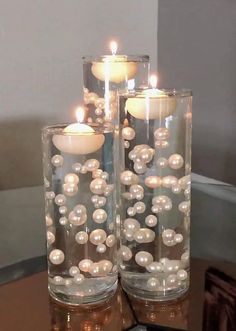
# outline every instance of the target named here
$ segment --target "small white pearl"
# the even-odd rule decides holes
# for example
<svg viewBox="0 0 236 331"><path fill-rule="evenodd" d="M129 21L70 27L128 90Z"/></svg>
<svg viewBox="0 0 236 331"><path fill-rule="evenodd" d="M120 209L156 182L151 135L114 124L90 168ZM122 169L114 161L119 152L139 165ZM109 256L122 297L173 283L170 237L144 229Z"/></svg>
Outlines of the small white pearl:
<svg viewBox="0 0 236 331"><path fill-rule="evenodd" d="M112 234L108 236L106 240L106 243L107 247L113 247L116 241L116 239L115 235Z"/></svg>
<svg viewBox="0 0 236 331"><path fill-rule="evenodd" d="M134 232L135 232L140 229L140 225L138 221L135 219L131 218L127 218L124 222L124 228L128 230L130 230Z"/></svg>
<svg viewBox="0 0 236 331"><path fill-rule="evenodd" d="M162 232L162 236L163 240L174 240L175 234L176 234L174 230L170 229L167 229Z"/></svg>
<svg viewBox="0 0 236 331"><path fill-rule="evenodd" d="M106 251L106 246L103 244L99 244L96 249L97 252L102 254L103 253L107 252Z"/></svg>
<svg viewBox="0 0 236 331"><path fill-rule="evenodd" d="M64 226L65 225L68 223L68 219L66 217L62 217L59 219L59 223Z"/></svg>
<svg viewBox="0 0 236 331"><path fill-rule="evenodd" d="M166 158L162 157L160 158L158 158L156 162L157 167L159 167L163 169L163 168L167 167L168 163L168 160Z"/></svg>
<svg viewBox="0 0 236 331"><path fill-rule="evenodd" d="M102 179L107 180L109 179L109 174L106 172L104 170L101 176Z"/></svg>
<svg viewBox="0 0 236 331"><path fill-rule="evenodd" d="M168 161L170 168L175 169L179 169L183 166L184 162L183 157L181 155L177 154L174 154L169 157Z"/></svg>
<svg viewBox="0 0 236 331"><path fill-rule="evenodd" d="M91 198L92 203L95 204L98 202L99 196L97 195L93 195Z"/></svg>
<svg viewBox="0 0 236 331"><path fill-rule="evenodd" d="M104 240L105 242L107 236L105 231L102 229L95 229L97 230L93 230L90 234L90 242L95 245L100 245L98 244L104 243Z"/></svg>
<svg viewBox="0 0 236 331"><path fill-rule="evenodd" d="M149 252L143 251L138 252L135 256L135 260L138 265L145 267L152 263L153 261L153 257Z"/></svg>
<svg viewBox="0 0 236 331"><path fill-rule="evenodd" d="M133 140L135 136L135 132L133 128L129 127L126 127L122 129L122 135L123 139L129 140Z"/></svg>
<svg viewBox="0 0 236 331"><path fill-rule="evenodd" d="M101 209L98 209L94 211L93 214L93 218L94 222L98 223L99 224L104 223L107 219L107 214L105 210Z"/></svg>
<svg viewBox="0 0 236 331"><path fill-rule="evenodd" d="M71 266L69 270L69 273L71 277L73 277L78 274L80 273L80 271L78 267L76 266Z"/></svg>
<svg viewBox="0 0 236 331"><path fill-rule="evenodd" d="M158 149L163 149L168 147L169 146L169 142L167 141L163 141L159 140L155 142L155 147Z"/></svg>
<svg viewBox="0 0 236 331"><path fill-rule="evenodd" d="M162 184L162 179L160 177L156 176L149 176L145 178L145 185L150 188L154 189L160 187Z"/></svg>
<svg viewBox="0 0 236 331"><path fill-rule="evenodd" d="M112 193L114 189L114 185L112 184L108 185L107 185L104 190L104 196L107 197Z"/></svg>
<svg viewBox="0 0 236 331"><path fill-rule="evenodd" d="M178 184L174 185L173 185L171 189L174 194L179 194L181 191L181 186Z"/></svg>
<svg viewBox="0 0 236 331"><path fill-rule="evenodd" d="M74 184L78 184L79 182L79 178L76 174L70 173L66 175L64 179L64 182L67 183Z"/></svg>
<svg viewBox="0 0 236 331"><path fill-rule="evenodd" d="M158 279L153 277L151 278L149 278L147 282L147 289L152 291L153 290L158 290L158 289L160 285L160 283Z"/></svg>
<svg viewBox="0 0 236 331"><path fill-rule="evenodd" d="M88 159L85 163L84 165L88 171L93 171L99 168L100 164L100 162L98 160L94 159Z"/></svg>
<svg viewBox="0 0 236 331"><path fill-rule="evenodd" d="M92 178L96 179L97 178L101 178L101 176L103 172L101 169L97 169L93 171L92 174Z"/></svg>
<svg viewBox="0 0 236 331"><path fill-rule="evenodd" d="M158 221L156 216L152 215L148 215L145 219L145 221L146 225L150 227L154 227L156 226Z"/></svg>
<svg viewBox="0 0 236 331"><path fill-rule="evenodd" d="M63 191L65 194L66 195L71 197L76 195L78 191L78 187L77 184L73 183L65 183L67 184L63 184Z"/></svg>
<svg viewBox="0 0 236 331"><path fill-rule="evenodd" d="M176 275L174 274L172 274L168 276L166 282L167 286L174 287L176 287L178 284L178 280Z"/></svg>
<svg viewBox="0 0 236 331"><path fill-rule="evenodd" d="M67 207L65 206L60 206L59 209L59 213L63 215L67 213Z"/></svg>
<svg viewBox="0 0 236 331"><path fill-rule="evenodd" d="M52 191L48 192L45 193L46 199L51 200L55 198L55 193Z"/></svg>
<svg viewBox="0 0 236 331"><path fill-rule="evenodd" d="M51 159L51 163L56 167L61 167L63 164L63 157L60 155L54 155Z"/></svg>
<svg viewBox="0 0 236 331"><path fill-rule="evenodd" d="M103 114L103 110L100 108L96 108L95 111L95 115L100 116Z"/></svg>
<svg viewBox="0 0 236 331"><path fill-rule="evenodd" d="M147 167L144 163L140 162L135 162L134 165L134 169L137 174L143 174L147 171Z"/></svg>
<svg viewBox="0 0 236 331"><path fill-rule="evenodd" d="M59 206L61 206L65 205L66 201L66 199L65 195L61 194L58 194L55 198L55 203Z"/></svg>
<svg viewBox="0 0 236 331"><path fill-rule="evenodd" d="M162 186L166 188L171 188L172 186L177 184L178 183L178 179L176 177L172 176L166 176L162 178Z"/></svg>
<svg viewBox="0 0 236 331"><path fill-rule="evenodd" d="M149 243L154 241L155 237L155 232L149 229L146 228L142 228L135 232L134 237L135 241L139 243Z"/></svg>
<svg viewBox="0 0 236 331"><path fill-rule="evenodd" d="M104 180L100 178L97 178L93 180L90 185L90 189L92 193L97 194L103 194L104 190L105 189L107 185L105 181L106 180Z"/></svg>
<svg viewBox="0 0 236 331"><path fill-rule="evenodd" d="M70 223L76 226L78 226L84 224L87 220L87 216L88 215L84 214L80 216L77 216L75 212L73 211L69 213L69 217L68 218Z"/></svg>
<svg viewBox="0 0 236 331"><path fill-rule="evenodd" d="M78 244L86 244L88 240L88 235L85 231L81 231L79 232L75 235L75 239Z"/></svg>
<svg viewBox="0 0 236 331"><path fill-rule="evenodd" d="M138 214L143 213L145 212L146 208L146 206L144 202L138 201L140 202L136 202L133 207L134 207L135 210Z"/></svg>
<svg viewBox="0 0 236 331"><path fill-rule="evenodd" d="M130 146L130 145L129 141L124 141L124 146L127 150Z"/></svg>
<svg viewBox="0 0 236 331"><path fill-rule="evenodd" d="M153 262L147 266L146 269L148 272L153 273L162 272L163 270L163 265L159 262Z"/></svg>
<svg viewBox="0 0 236 331"><path fill-rule="evenodd" d="M136 193L135 198L138 200L142 200L144 197L144 193L142 192L138 192L140 193Z"/></svg>
<svg viewBox="0 0 236 331"><path fill-rule="evenodd" d="M190 209L190 201L184 201L180 203L178 207L179 211L180 211L186 214L189 213Z"/></svg>
<svg viewBox="0 0 236 331"><path fill-rule="evenodd" d="M64 278L60 276L56 276L53 278L53 282L57 285L64 285Z"/></svg>
<svg viewBox="0 0 236 331"><path fill-rule="evenodd" d="M122 260L125 261L129 261L132 257L132 252L129 247L122 245L121 246L119 252L119 254Z"/></svg>
<svg viewBox="0 0 236 331"><path fill-rule="evenodd" d="M125 237L127 241L133 241L134 239L134 232L133 231L124 229L124 231Z"/></svg>
<svg viewBox="0 0 236 331"><path fill-rule="evenodd" d="M144 190L143 187L140 185L131 185L130 188L130 193L134 195L135 196L137 195L135 194L142 192L143 194Z"/></svg>
<svg viewBox="0 0 236 331"><path fill-rule="evenodd" d="M73 171L77 173L79 173L82 167L83 166L79 163L74 163L72 166Z"/></svg>
<svg viewBox="0 0 236 331"><path fill-rule="evenodd" d="M136 214L136 211L134 207L129 207L127 210L127 214L132 217L133 216Z"/></svg>
<svg viewBox="0 0 236 331"><path fill-rule="evenodd" d="M154 135L157 140L165 140L169 138L170 134L168 129L166 128L157 128L159 129L155 130Z"/></svg>
<svg viewBox="0 0 236 331"><path fill-rule="evenodd" d="M55 242L55 236L52 232L48 231L47 232L47 242L49 245Z"/></svg>
<svg viewBox="0 0 236 331"><path fill-rule="evenodd" d="M152 159L154 155L154 150L151 148L144 148L139 152L139 156L142 162L147 163L149 163Z"/></svg>
<svg viewBox="0 0 236 331"><path fill-rule="evenodd" d="M89 270L91 266L93 263L93 261L89 259L84 259L80 261L78 267L79 265L79 269L83 272L89 272Z"/></svg>
<svg viewBox="0 0 236 331"><path fill-rule="evenodd" d="M82 282L83 284L83 282L85 278L83 274L79 274L75 276L73 280L74 283L80 285Z"/></svg>
<svg viewBox="0 0 236 331"><path fill-rule="evenodd" d="M52 264L57 265L58 265L64 262L65 257L64 253L60 250L59 249L55 249L51 251L49 255L49 259Z"/></svg>
<svg viewBox="0 0 236 331"><path fill-rule="evenodd" d="M182 269L177 272L177 276L178 280L183 281L187 279L188 277L188 273L184 270Z"/></svg>
<svg viewBox="0 0 236 331"><path fill-rule="evenodd" d="M85 205L79 204L75 206L73 210L77 216L81 216L86 214L87 212L86 207L84 206Z"/></svg>
<svg viewBox="0 0 236 331"><path fill-rule="evenodd" d="M80 170L81 175L82 174L86 174L88 171L87 167L86 166L82 166Z"/></svg>
<svg viewBox="0 0 236 331"><path fill-rule="evenodd" d="M139 180L138 176L136 175L132 172L128 170L127 170L123 172L122 171L120 178L122 184L127 185L137 184Z"/></svg>
<svg viewBox="0 0 236 331"><path fill-rule="evenodd" d="M177 243L181 243L183 240L183 235L181 234L176 234L174 237L174 241Z"/></svg>

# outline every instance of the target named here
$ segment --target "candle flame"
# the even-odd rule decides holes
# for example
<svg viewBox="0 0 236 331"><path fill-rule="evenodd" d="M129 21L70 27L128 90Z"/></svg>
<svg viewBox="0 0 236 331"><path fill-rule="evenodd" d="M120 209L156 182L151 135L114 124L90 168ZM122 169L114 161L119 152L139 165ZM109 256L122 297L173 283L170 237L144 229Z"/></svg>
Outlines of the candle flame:
<svg viewBox="0 0 236 331"><path fill-rule="evenodd" d="M157 75L151 75L149 79L149 82L152 88L155 89L157 86L158 79Z"/></svg>
<svg viewBox="0 0 236 331"><path fill-rule="evenodd" d="M112 55L116 55L118 47L118 45L116 41L111 41L110 44L110 48Z"/></svg>
<svg viewBox="0 0 236 331"><path fill-rule="evenodd" d="M75 111L75 115L78 123L82 123L84 120L85 116L85 112L84 108L79 106Z"/></svg>

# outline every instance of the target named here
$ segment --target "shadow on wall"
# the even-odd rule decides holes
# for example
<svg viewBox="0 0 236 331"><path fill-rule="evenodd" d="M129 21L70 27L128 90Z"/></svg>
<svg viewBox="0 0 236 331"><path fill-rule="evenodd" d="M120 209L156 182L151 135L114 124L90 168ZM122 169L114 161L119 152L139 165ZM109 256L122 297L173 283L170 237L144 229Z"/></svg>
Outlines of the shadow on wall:
<svg viewBox="0 0 236 331"><path fill-rule="evenodd" d="M41 129L44 125L42 120L33 118L35 119L29 119L16 121L6 121L1 123L0 128L0 157L1 161L0 170L0 190L4 190L22 187L41 185L42 183L42 160L41 137Z"/></svg>

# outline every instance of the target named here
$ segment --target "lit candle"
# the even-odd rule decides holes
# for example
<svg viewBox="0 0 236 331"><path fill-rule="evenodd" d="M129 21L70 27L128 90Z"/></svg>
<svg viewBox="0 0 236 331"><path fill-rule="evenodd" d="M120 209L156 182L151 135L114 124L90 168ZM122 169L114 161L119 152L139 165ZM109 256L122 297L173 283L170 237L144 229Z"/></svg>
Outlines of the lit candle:
<svg viewBox="0 0 236 331"><path fill-rule="evenodd" d="M101 148L104 142L105 138L103 134L96 134L94 129L90 125L79 123L83 121L84 115L84 109L80 107L76 111L76 115L78 123L74 123L69 125L63 130L63 134L58 135L54 135L52 140L57 149L58 149L62 152L78 155L83 155L95 152Z"/></svg>
<svg viewBox="0 0 236 331"><path fill-rule="evenodd" d="M164 92L156 88L157 82L157 76L152 75L149 80L152 88L143 91L135 97L128 98L126 102L126 110L134 117L138 119L146 120L159 119L172 115L176 108L176 99L169 96Z"/></svg>
<svg viewBox="0 0 236 331"><path fill-rule="evenodd" d="M137 71L137 64L134 62L129 62L127 56L123 55L116 55L117 49L117 44L114 40L110 43L110 47L112 55L108 56L104 56L101 62L93 62L91 69L92 72L95 77L100 80L103 81L107 80L118 84L122 82L133 78Z"/></svg>

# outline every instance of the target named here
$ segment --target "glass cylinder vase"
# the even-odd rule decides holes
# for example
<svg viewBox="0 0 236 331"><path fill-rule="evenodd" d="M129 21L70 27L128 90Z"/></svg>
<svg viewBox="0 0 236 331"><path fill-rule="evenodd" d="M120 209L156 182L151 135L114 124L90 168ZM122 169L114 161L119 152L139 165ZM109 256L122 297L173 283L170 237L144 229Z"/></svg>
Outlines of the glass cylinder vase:
<svg viewBox="0 0 236 331"><path fill-rule="evenodd" d="M190 226L191 139L192 115L192 97L190 91L148 89L119 95L120 142L119 185L121 231L120 237L121 245L119 250L120 268L123 288L132 295L149 300L167 300L174 299L186 292L189 286L189 248Z"/></svg>
<svg viewBox="0 0 236 331"><path fill-rule="evenodd" d="M45 196L47 239L49 290L50 294L58 300L71 304L93 303L104 299L113 294L116 289L117 281L116 248L114 204L114 164L113 160L114 130L110 125L103 126L96 124L75 123L68 126L64 125L57 125L43 128L43 153Z"/></svg>
<svg viewBox="0 0 236 331"><path fill-rule="evenodd" d="M116 55L103 55L105 56L94 57L88 56L83 58L83 70L84 92L84 103L86 106L88 120L101 124L101 123L108 122L116 123L118 106L117 91L127 91L136 88L143 88L148 86L149 64L149 55L138 56Z"/></svg>

